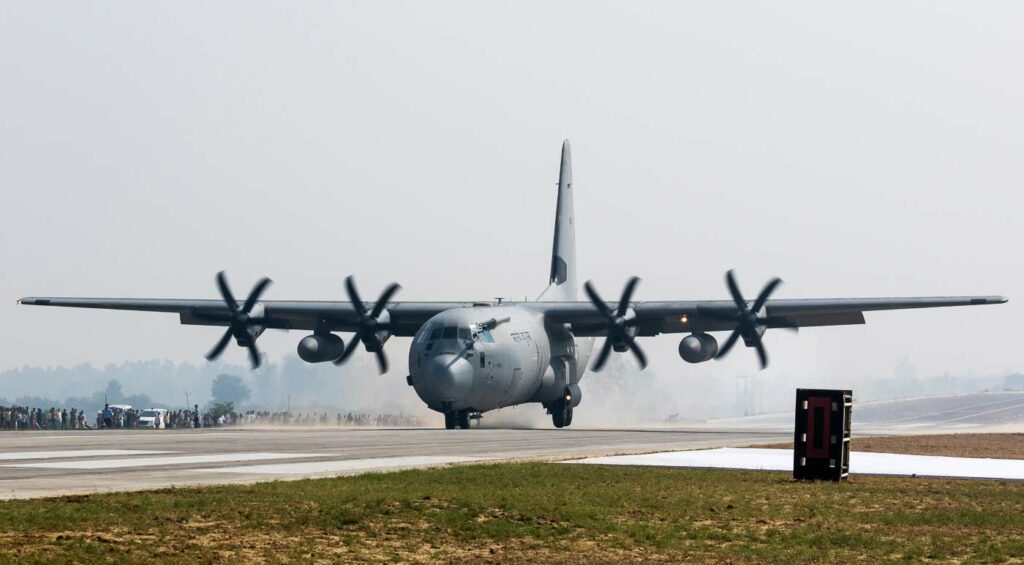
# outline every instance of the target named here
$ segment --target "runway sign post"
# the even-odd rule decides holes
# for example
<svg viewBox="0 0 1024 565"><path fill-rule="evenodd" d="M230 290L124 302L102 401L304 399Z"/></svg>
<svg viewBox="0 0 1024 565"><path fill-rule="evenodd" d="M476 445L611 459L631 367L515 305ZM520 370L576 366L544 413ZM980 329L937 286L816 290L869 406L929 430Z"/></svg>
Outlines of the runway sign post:
<svg viewBox="0 0 1024 565"><path fill-rule="evenodd" d="M837 482L847 477L849 472L850 436L852 413L852 390L796 389L796 396L793 475L797 480L829 480Z"/></svg>

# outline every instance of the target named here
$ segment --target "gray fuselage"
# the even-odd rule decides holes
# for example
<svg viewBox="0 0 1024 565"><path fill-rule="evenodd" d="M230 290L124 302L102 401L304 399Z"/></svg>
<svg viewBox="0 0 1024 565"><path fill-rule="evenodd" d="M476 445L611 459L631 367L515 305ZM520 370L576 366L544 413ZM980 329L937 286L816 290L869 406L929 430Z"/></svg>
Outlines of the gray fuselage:
<svg viewBox="0 0 1024 565"><path fill-rule="evenodd" d="M442 412L465 410L481 412L529 402L549 403L564 394L566 386L578 384L586 367L593 344L593 338L575 339L562 329L546 329L541 314L524 303L510 306L486 306L449 310L436 315L419 329L410 348L410 383L429 408Z"/></svg>

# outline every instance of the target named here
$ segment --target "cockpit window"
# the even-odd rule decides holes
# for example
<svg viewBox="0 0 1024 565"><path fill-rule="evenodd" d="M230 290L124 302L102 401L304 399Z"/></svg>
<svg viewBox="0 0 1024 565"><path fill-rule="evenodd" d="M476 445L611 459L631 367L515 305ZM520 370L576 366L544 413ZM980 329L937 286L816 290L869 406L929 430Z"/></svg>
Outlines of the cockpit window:
<svg viewBox="0 0 1024 565"><path fill-rule="evenodd" d="M470 338L470 333L468 328L462 327L458 327L458 340L463 341L468 341Z"/></svg>
<svg viewBox="0 0 1024 565"><path fill-rule="evenodd" d="M456 339L457 335L457 327L444 327L442 334L442 339Z"/></svg>
<svg viewBox="0 0 1024 565"><path fill-rule="evenodd" d="M440 339L441 337L442 332L442 328L434 328L430 333L429 340L433 340Z"/></svg>
<svg viewBox="0 0 1024 565"><path fill-rule="evenodd" d="M420 342L425 341L429 339L432 332L434 325L432 322L427 322L417 331L413 342Z"/></svg>

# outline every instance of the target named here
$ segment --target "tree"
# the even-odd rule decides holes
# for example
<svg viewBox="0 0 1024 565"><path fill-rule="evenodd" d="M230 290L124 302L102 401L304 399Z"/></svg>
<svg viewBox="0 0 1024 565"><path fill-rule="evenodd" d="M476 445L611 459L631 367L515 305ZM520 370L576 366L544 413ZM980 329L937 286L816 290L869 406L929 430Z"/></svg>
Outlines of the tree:
<svg viewBox="0 0 1024 565"><path fill-rule="evenodd" d="M250 389L238 376L226 374L220 374L214 379L211 390L214 402L220 404L227 403L240 404L247 400L251 395Z"/></svg>
<svg viewBox="0 0 1024 565"><path fill-rule="evenodd" d="M226 402L224 403L217 403L212 406L209 410L211 417L215 420L221 416L226 416L234 411L234 406L232 402Z"/></svg>
<svg viewBox="0 0 1024 565"><path fill-rule="evenodd" d="M112 403L118 403L122 401L124 397L124 395L121 383L117 379L113 379L108 382L105 391L105 397L107 402Z"/></svg>

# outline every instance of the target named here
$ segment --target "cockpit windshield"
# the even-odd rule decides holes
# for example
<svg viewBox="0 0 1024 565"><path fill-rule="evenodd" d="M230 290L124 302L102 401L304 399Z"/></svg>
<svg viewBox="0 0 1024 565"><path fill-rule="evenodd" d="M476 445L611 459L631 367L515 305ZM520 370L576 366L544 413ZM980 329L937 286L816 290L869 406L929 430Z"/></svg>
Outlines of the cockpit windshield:
<svg viewBox="0 0 1024 565"><path fill-rule="evenodd" d="M471 334L469 328L465 327L461 327L449 326L450 327L438 328L432 330L430 337L431 340L438 339L450 339L464 341L471 339Z"/></svg>

